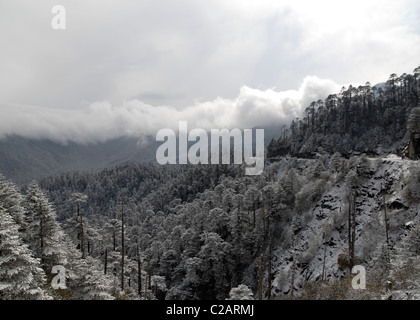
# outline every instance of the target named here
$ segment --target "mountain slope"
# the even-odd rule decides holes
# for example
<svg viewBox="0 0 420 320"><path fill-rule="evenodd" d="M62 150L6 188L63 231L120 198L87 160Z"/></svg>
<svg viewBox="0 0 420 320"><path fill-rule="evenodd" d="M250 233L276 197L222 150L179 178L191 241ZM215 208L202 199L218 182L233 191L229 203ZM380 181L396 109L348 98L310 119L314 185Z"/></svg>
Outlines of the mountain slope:
<svg viewBox="0 0 420 320"><path fill-rule="evenodd" d="M121 138L112 140L102 143L93 143L85 145L70 143L64 145L48 140L41 140L29 139L17 136L13 136L4 139L0 139L0 171L3 175L19 184L24 184L29 182L34 179L38 179L61 172L81 170L83 171L96 170L111 166L124 161L132 161L147 162L155 160L155 143L149 138L149 144L144 145L140 144L138 140L133 138Z"/></svg>
<svg viewBox="0 0 420 320"><path fill-rule="evenodd" d="M125 215L127 262L136 259L137 245L150 261L151 275L164 277L167 288L166 297L172 299L225 299L230 289L241 284L247 285L258 297L259 261L262 253L263 299L268 298L268 286L271 282L271 298L290 298L294 262L294 296L305 298L381 298L387 294L384 278L394 282L394 297L404 298L400 290L409 290L417 298L419 287L405 284L395 274L402 270L398 265L400 250L404 257L413 254L413 259L419 259L420 254L401 246L409 231L419 225L420 181L418 161L404 160L396 156L370 158L358 156L347 159L323 155L315 159L303 159L288 157L266 167L265 172L259 176L243 176L243 167L230 165L177 166L173 167L130 163L96 173L76 173L47 178L41 181L41 186L47 190L64 225L76 214L71 194L80 191L89 197L81 209L91 226L101 237L91 239L91 255L103 261L103 248L113 249L112 226L120 220L121 196L125 199L124 211ZM340 269L338 257L348 245L348 221L349 203L354 199L351 194L356 194L355 203L356 226L355 231L355 264L363 266L367 271L368 291L354 291L348 281L349 269ZM386 240L383 199L385 199L389 228L389 250L392 258L384 264L378 257ZM378 278L375 272L387 264L389 268ZM420 271L414 268L407 271L410 279ZM308 286L325 288L313 294ZM120 249L118 240L113 250L117 253ZM270 256L270 238L272 245Z"/></svg>
<svg viewBox="0 0 420 320"><path fill-rule="evenodd" d="M386 84L372 87L368 82L363 86L355 87L351 85L347 88L343 87L340 93L330 95L324 100L313 101L304 111L301 119L297 118L291 122L288 135L273 139L268 146L268 157L273 158L287 154L291 154L303 157L311 157L318 152L325 152L330 153L339 152L346 156L363 153L372 154L401 153L410 140L410 134L407 130L407 121L412 110L419 106L420 86L419 73L405 74L398 78L392 75Z"/></svg>
<svg viewBox="0 0 420 320"><path fill-rule="evenodd" d="M41 140L25 138L18 136L10 136L0 140L0 172L7 178L12 180L16 183L21 185L26 184L32 180L38 180L59 173L74 171L82 171L99 170L107 167L111 167L127 161L138 162L149 162L156 163L156 151L158 147L162 142L156 142L154 137L148 137L141 139L123 137L99 143L90 143L85 145L69 142L65 145L54 142L50 140ZM264 143L265 147L272 138L280 135L282 126L265 128ZM189 146L196 142L189 142Z"/></svg>
<svg viewBox="0 0 420 320"><path fill-rule="evenodd" d="M403 160L398 157L392 156L385 158L374 158L368 159L368 170L360 176L357 188L356 201L356 212L355 265L361 265L368 270L367 282L371 284L377 280L372 276L379 267L374 261L381 244L386 244L385 209L389 225L389 245L392 252L404 237L413 222L419 223L420 219L418 205L408 202L406 185L410 178L410 174L414 173L417 163L410 160ZM346 197L347 179L335 176L336 181L309 210L301 213L302 222L295 235L294 253L297 263L295 267L295 293L298 297L304 290L305 284L319 282L323 279L327 281L333 281L349 274L349 269L341 269L337 261L344 248L348 248L348 219L349 203ZM293 247L285 250L284 244L280 244L273 252L273 265L274 275L273 284L274 290L273 294L280 297L289 295L291 288L290 280L293 262ZM376 298L381 298L381 292L376 292ZM420 294L418 287L416 295ZM351 291L351 287L346 289Z"/></svg>

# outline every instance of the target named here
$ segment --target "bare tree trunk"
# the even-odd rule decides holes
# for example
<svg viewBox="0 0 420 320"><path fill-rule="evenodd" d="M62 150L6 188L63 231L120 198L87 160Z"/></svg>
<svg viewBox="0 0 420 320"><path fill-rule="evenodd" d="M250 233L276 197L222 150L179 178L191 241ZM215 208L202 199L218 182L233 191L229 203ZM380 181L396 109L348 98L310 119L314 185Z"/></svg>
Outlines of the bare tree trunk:
<svg viewBox="0 0 420 320"><path fill-rule="evenodd" d="M124 201L122 197L121 199L121 224L122 222L121 231L121 286L122 292L124 289L124 262L125 252L124 233Z"/></svg>
<svg viewBox="0 0 420 320"><path fill-rule="evenodd" d="M151 255L150 250L149 248L148 259L148 289L151 289Z"/></svg>
<svg viewBox="0 0 420 320"><path fill-rule="evenodd" d="M104 264L104 274L107 274L108 257L108 250L106 247L105 251Z"/></svg>
<svg viewBox="0 0 420 320"><path fill-rule="evenodd" d="M256 225L256 204L254 198L253 200L253 229L255 229Z"/></svg>
<svg viewBox="0 0 420 320"><path fill-rule="evenodd" d="M262 224L263 230L263 234L266 234L266 223L265 208L264 199L262 202L262 208L261 206L262 212L261 216L262 218Z"/></svg>
<svg viewBox="0 0 420 320"><path fill-rule="evenodd" d="M113 250L115 253L116 249L116 225L113 229ZM116 222L117 216L116 211L114 211L114 219Z"/></svg>
<svg viewBox="0 0 420 320"><path fill-rule="evenodd" d="M239 239L242 230L241 225L241 210L240 201L238 201L237 206L237 223L238 233L238 237Z"/></svg>
<svg viewBox="0 0 420 320"><path fill-rule="evenodd" d="M356 206L357 192L355 191L353 195L353 209L352 213L353 217L352 226L352 242L351 261L351 268L354 266L355 262L355 247L356 229Z"/></svg>
<svg viewBox="0 0 420 320"><path fill-rule="evenodd" d="M294 291L295 271L296 267L295 248L295 240L296 220L296 215L294 215L292 219L291 227L292 231L292 268L291 273L292 271L291 278L291 287L290 294L292 300L294 297Z"/></svg>
<svg viewBox="0 0 420 320"><path fill-rule="evenodd" d="M322 275L321 279L322 281L325 280L325 270L326 254L326 248L327 248L325 236L325 231L323 234L324 249L323 264Z"/></svg>
<svg viewBox="0 0 420 320"><path fill-rule="evenodd" d="M40 219L40 238L41 256L41 265L43 265L44 261L44 249L43 251L44 246L44 242L43 227L43 221L44 220ZM39 205L40 215L42 214L42 207L40 203Z"/></svg>
<svg viewBox="0 0 420 320"><path fill-rule="evenodd" d="M291 297L293 300L294 296L294 289L295 271L296 264L295 257L295 235L293 234L292 246L293 246L292 256L293 260L292 267L291 284Z"/></svg>
<svg viewBox="0 0 420 320"><path fill-rule="evenodd" d="M140 252L138 244L137 245L137 255L138 273L138 293L140 297L141 295L142 282L141 275L141 261Z"/></svg>
<svg viewBox="0 0 420 320"><path fill-rule="evenodd" d="M349 253L351 256L352 248L352 231L351 233L352 227L352 220L351 222L352 214L352 208L351 196L349 196L348 207L348 245Z"/></svg>
<svg viewBox="0 0 420 320"><path fill-rule="evenodd" d="M272 247L271 230L269 230L268 236L269 240L268 255L268 276L267 283L268 281L267 288L267 297L270 301L271 297L272 285L272 261L271 263L272 255Z"/></svg>
<svg viewBox="0 0 420 320"><path fill-rule="evenodd" d="M82 259L84 259L86 258L85 241L84 231L83 224L83 218L81 214L80 213L80 206L81 205L77 204L77 215L80 216L80 238L81 236L80 242L82 255Z"/></svg>
<svg viewBox="0 0 420 320"><path fill-rule="evenodd" d="M262 246L260 246L259 266L259 272L258 289L258 299L261 300L262 300L262 287L263 277L262 272L263 274L263 265L262 267L263 259Z"/></svg>
<svg viewBox="0 0 420 320"><path fill-rule="evenodd" d="M385 224L386 242L389 247L389 223L387 214L386 205L386 196L384 191L383 198L384 214Z"/></svg>

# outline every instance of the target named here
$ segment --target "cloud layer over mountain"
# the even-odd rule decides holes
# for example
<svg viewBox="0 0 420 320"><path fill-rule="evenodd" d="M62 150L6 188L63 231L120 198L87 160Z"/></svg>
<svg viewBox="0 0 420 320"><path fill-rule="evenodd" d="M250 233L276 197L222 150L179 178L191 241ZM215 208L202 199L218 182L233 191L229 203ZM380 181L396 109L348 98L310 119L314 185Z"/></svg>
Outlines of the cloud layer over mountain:
<svg viewBox="0 0 420 320"><path fill-rule="evenodd" d="M273 89L265 90L252 89L244 85L235 99L218 98L212 101L200 102L182 109L169 106L153 106L138 100L130 100L114 107L109 101L95 102L84 108L76 109L59 109L7 104L0 105L0 137L13 134L34 138L45 138L64 143L70 141L82 143L91 142L98 142L123 136L140 137L147 135L155 135L159 129L166 128L177 129L179 120L187 120L189 128L217 129L248 128L262 127L284 123L288 124L293 118L300 116L302 110L308 106L311 101L325 98L328 94L338 91L338 85L329 80L325 80L312 76L307 76L297 90L277 91Z"/></svg>

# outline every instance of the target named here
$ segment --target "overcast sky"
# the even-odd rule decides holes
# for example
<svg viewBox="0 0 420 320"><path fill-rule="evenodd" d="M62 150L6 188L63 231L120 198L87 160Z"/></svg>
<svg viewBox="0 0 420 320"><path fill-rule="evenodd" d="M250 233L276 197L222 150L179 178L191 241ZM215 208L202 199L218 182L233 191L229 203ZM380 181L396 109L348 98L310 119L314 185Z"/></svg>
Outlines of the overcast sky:
<svg viewBox="0 0 420 320"><path fill-rule="evenodd" d="M420 63L420 2L415 0L348 1L214 0L113 0L60 0L0 0L0 136L13 133L36 137L53 137L57 140L94 141L124 135L155 134L161 128L172 126L179 120L188 120L192 127L214 128L233 127L255 127L290 121L294 117L299 116L311 101L339 91L342 85L386 81L391 73L411 73ZM53 30L51 9L58 3L66 8L66 30Z"/></svg>

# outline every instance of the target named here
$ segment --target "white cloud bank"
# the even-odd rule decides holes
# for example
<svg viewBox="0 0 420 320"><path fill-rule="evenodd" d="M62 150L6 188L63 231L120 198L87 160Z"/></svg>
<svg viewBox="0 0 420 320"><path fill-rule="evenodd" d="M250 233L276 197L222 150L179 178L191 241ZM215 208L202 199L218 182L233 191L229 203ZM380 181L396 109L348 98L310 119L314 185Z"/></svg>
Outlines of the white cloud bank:
<svg viewBox="0 0 420 320"><path fill-rule="evenodd" d="M176 108L169 106L153 106L138 100L129 100L115 107L108 101L96 102L83 109L58 109L10 104L0 104L0 137L15 135L39 139L45 138L62 143L71 141L79 143L100 142L124 136L141 138L147 135L155 136L158 130L165 128L177 129L179 120L187 120L189 128L217 129L228 128L261 128L272 125L289 124L292 119L301 115L302 111L314 100L323 99L330 93L336 93L340 87L332 81L308 75L297 90L278 91L274 89L262 90L255 89L245 86L241 87L238 96L233 99L218 98L212 101L200 102L183 109Z"/></svg>

